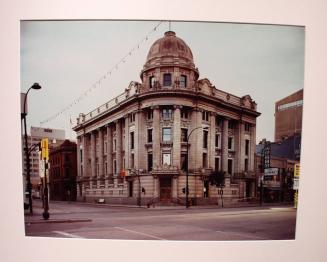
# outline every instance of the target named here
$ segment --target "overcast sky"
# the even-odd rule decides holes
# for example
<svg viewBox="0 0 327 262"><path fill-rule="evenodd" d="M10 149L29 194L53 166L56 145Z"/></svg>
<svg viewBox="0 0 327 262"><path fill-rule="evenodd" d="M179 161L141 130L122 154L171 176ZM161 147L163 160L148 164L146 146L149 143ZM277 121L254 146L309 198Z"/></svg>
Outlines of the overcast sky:
<svg viewBox="0 0 327 262"><path fill-rule="evenodd" d="M188 44L193 53L195 65L199 68L200 78L208 78L215 87L241 97L248 94L258 103L257 110L263 114L257 119L257 142L263 138L274 140L274 105L276 101L303 88L304 76L304 27L241 24L186 22L171 22L171 29ZM42 86L41 90L31 90L28 96L29 102L28 126L39 126L41 122L63 110L78 98L104 75L157 25L158 21L23 21L21 25L21 92L25 92L35 81ZM87 113L123 92L131 81L140 81L139 75L145 62L148 51L153 42L162 36L169 27L168 22L163 22L148 38L126 58L125 63L120 63L118 67L80 101L51 121L44 123L42 127L65 129L67 138L75 138L75 134L70 127L70 116L74 121L80 112Z"/></svg>

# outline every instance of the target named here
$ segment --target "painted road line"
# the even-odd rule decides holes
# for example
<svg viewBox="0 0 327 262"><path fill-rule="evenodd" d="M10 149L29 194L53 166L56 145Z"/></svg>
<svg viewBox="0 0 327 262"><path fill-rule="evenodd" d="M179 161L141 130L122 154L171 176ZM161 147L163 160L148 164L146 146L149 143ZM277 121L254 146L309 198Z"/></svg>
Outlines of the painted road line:
<svg viewBox="0 0 327 262"><path fill-rule="evenodd" d="M129 232L131 232L137 234L146 236L152 238L160 240L167 240L156 236L144 233L132 230L120 227L114 227L114 228Z"/></svg>
<svg viewBox="0 0 327 262"><path fill-rule="evenodd" d="M73 238L83 238L83 237L73 234L68 233L66 232L58 231L54 231L52 232L66 237Z"/></svg>

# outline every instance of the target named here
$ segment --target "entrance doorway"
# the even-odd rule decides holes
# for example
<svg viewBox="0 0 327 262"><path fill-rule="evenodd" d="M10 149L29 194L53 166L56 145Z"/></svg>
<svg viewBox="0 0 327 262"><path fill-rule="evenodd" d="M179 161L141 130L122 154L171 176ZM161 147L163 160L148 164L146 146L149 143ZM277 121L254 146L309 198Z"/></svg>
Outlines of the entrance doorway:
<svg viewBox="0 0 327 262"><path fill-rule="evenodd" d="M171 200L171 178L166 178L166 177L164 178L160 178L160 202L169 203Z"/></svg>

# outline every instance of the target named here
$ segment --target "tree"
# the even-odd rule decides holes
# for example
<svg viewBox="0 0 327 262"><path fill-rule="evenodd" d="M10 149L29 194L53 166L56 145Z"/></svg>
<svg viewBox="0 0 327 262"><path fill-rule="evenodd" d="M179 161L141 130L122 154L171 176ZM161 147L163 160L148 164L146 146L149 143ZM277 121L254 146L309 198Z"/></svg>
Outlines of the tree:
<svg viewBox="0 0 327 262"><path fill-rule="evenodd" d="M218 196L219 194L219 190L220 192L222 204L222 207L224 207L223 204L223 190L224 184L225 172L220 170L221 171L213 171L209 176L209 181L210 185L215 186L217 187L218 191Z"/></svg>

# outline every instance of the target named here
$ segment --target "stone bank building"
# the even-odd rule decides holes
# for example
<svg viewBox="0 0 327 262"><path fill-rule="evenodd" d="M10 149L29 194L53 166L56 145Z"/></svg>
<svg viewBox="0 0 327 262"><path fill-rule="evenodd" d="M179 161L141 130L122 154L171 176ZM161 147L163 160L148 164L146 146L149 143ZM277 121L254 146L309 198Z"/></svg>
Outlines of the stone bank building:
<svg viewBox="0 0 327 262"><path fill-rule="evenodd" d="M77 185L77 199L81 201L97 201L102 198L107 203L131 204L168 203L185 204L186 175L188 170L189 197L195 205L217 203L218 193L217 188L209 184L208 177L213 170L221 170L226 172L223 194L225 204L232 204L255 196L255 168L254 164L256 140L256 118L261 114L256 111L257 105L248 94L240 97L218 89L207 79L199 79L199 70L194 64L192 52L188 45L173 32L168 30L163 37L154 42L149 51L144 66L140 73L141 82L132 81L122 94L86 114L80 114L73 129L77 135L77 164L78 168Z"/></svg>

